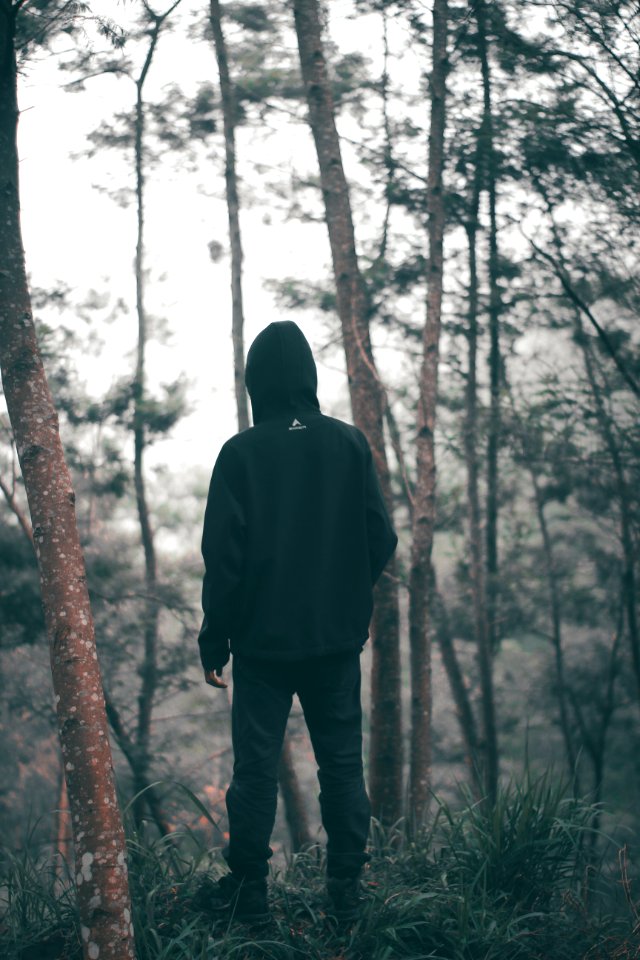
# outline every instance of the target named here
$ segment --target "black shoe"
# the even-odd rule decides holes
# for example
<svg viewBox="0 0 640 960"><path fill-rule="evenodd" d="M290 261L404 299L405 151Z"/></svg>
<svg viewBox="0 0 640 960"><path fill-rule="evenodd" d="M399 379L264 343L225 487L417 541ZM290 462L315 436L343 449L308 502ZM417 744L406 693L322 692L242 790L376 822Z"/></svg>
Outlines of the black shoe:
<svg viewBox="0 0 640 960"><path fill-rule="evenodd" d="M255 924L267 922L270 918L267 894L267 879L259 879L251 880L229 873L218 880L212 887L209 908L212 913L220 915L227 914L229 919L234 919L242 922Z"/></svg>
<svg viewBox="0 0 640 960"><path fill-rule="evenodd" d="M349 878L327 877L327 890L330 902L330 913L340 920L350 920L354 919L362 902L359 878L347 877Z"/></svg>

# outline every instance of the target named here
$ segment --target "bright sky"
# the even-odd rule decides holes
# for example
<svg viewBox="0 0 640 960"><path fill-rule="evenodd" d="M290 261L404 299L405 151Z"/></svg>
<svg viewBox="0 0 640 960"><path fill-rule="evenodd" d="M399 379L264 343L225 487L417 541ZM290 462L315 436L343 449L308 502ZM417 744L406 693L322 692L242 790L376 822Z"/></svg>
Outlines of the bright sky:
<svg viewBox="0 0 640 960"><path fill-rule="evenodd" d="M136 329L133 263L136 236L134 208L122 209L103 191L126 183L126 159L111 151L90 160L80 156L87 147L86 135L117 110L130 109L135 93L132 82L109 75L89 80L83 92L70 93L61 88L72 78L58 69L58 56L44 55L28 66L20 84L20 140L23 229L28 268L34 285L47 289L61 281L74 289L79 300L92 289L126 299L131 312L100 331L107 343L99 357L83 357L81 372L97 395L132 368ZM178 171L175 158L167 158L149 177L147 196L147 236L149 269L148 306L151 313L165 318L171 334L169 347L149 345L149 377L166 383L182 372L190 379L192 412L176 429L172 439L155 447L151 459L181 465L210 467L221 444L236 428L231 365L229 256L213 265L207 250L211 239L228 246L221 162L202 167L195 173ZM246 346L264 325L283 316L263 282L269 278L291 276L315 280L325 275L329 254L325 225L283 221L263 206L242 211ZM164 85L175 81L190 91L202 80L218 81L213 48L189 40L184 29L162 37L148 79L148 99L158 95ZM288 126L284 133L265 139L263 131L240 130L238 152L245 179L250 175L249 161L276 165L285 155L314 171L315 159L307 129ZM355 48L379 61L381 41L379 22L363 32L363 20L349 20L350 3L334 9L333 25L346 49ZM332 355L329 367L319 364L320 400L327 411L348 417L344 377L335 369L342 362L339 354ZM315 348L327 338L317 317L297 312L294 316ZM137 6L104 4L111 16L125 20ZM186 0L182 8L186 15L202 6Z"/></svg>

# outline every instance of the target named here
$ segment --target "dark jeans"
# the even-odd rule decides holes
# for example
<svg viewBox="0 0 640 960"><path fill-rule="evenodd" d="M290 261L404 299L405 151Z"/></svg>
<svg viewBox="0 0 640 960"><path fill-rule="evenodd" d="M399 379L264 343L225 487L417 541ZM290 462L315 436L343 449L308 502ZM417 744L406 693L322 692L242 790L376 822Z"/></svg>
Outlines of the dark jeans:
<svg viewBox="0 0 640 960"><path fill-rule="evenodd" d="M276 815L279 759L293 695L297 693L302 706L318 766L322 823L327 834L327 871L329 876L344 877L357 876L368 857L365 851L370 819L370 805L363 780L359 651L293 662L274 662L233 656L232 738L235 760L233 778L226 795L230 836L229 843L223 853L232 871L249 879L268 875L268 860L272 854L269 842Z"/></svg>

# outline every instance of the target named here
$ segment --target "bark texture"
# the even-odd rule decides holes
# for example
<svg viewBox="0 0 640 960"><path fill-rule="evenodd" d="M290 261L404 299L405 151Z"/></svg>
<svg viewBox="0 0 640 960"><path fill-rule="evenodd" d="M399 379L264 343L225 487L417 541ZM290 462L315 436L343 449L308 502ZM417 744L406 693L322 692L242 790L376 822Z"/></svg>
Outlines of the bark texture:
<svg viewBox="0 0 640 960"><path fill-rule="evenodd" d="M226 45L222 26L219 0L210 0L210 21L212 29L219 75L225 149L225 181L231 255L232 323L232 334L234 365L234 381L239 431L249 428L249 416L247 396L244 380L244 340L243 336L244 320L242 290L242 262L243 258L239 218L239 203L235 139L236 115L236 98L229 71Z"/></svg>
<svg viewBox="0 0 640 960"><path fill-rule="evenodd" d="M14 11L8 0L0 0L0 279L0 359L3 385L30 508L50 652L57 718L72 820L77 870L76 877L84 956L89 960L123 960L134 956L124 832L117 802L106 716L84 565L75 516L75 499L59 436L58 421L37 344L28 289L20 223L17 144L16 59L14 49Z"/></svg>
<svg viewBox="0 0 640 960"><path fill-rule="evenodd" d="M430 792L432 747L431 728L431 557L435 520L436 477L435 434L443 281L443 244L445 221L443 181L447 61L447 32L448 10L447 0L435 0L433 7L433 42L430 90L431 104L427 198L429 254L427 280L427 310L423 336L417 430L417 471L412 520L412 540L409 582L409 627L411 658L411 754L409 793L410 813L419 823L424 819Z"/></svg>
<svg viewBox="0 0 640 960"><path fill-rule="evenodd" d="M356 253L354 228L347 183L344 173L327 68L324 53L318 0L294 0L293 6L300 59L309 112L309 121L317 153L337 294L337 304L342 330L354 423L367 435L388 509L392 511L391 482L384 440L383 420L386 403L372 354L369 329L367 296ZM373 815L387 823L396 821L402 812L402 755L398 596L393 559L376 588L376 601L371 630L373 649L369 782Z"/></svg>

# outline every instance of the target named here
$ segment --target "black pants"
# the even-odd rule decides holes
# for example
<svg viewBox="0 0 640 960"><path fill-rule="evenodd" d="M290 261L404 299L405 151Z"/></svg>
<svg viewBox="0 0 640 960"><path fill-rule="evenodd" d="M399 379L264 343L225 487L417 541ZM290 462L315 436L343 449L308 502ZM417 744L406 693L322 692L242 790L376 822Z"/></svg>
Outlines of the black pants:
<svg viewBox="0 0 640 960"><path fill-rule="evenodd" d="M322 823L327 834L327 875L340 877L357 876L368 857L365 851L370 819L370 805L363 780L359 651L287 663L279 663L233 656L232 738L235 760L233 778L226 795L230 838L223 854L233 872L250 879L268 875L268 860L272 854L269 842L276 816L279 759L293 695L297 693L302 706L318 766Z"/></svg>

